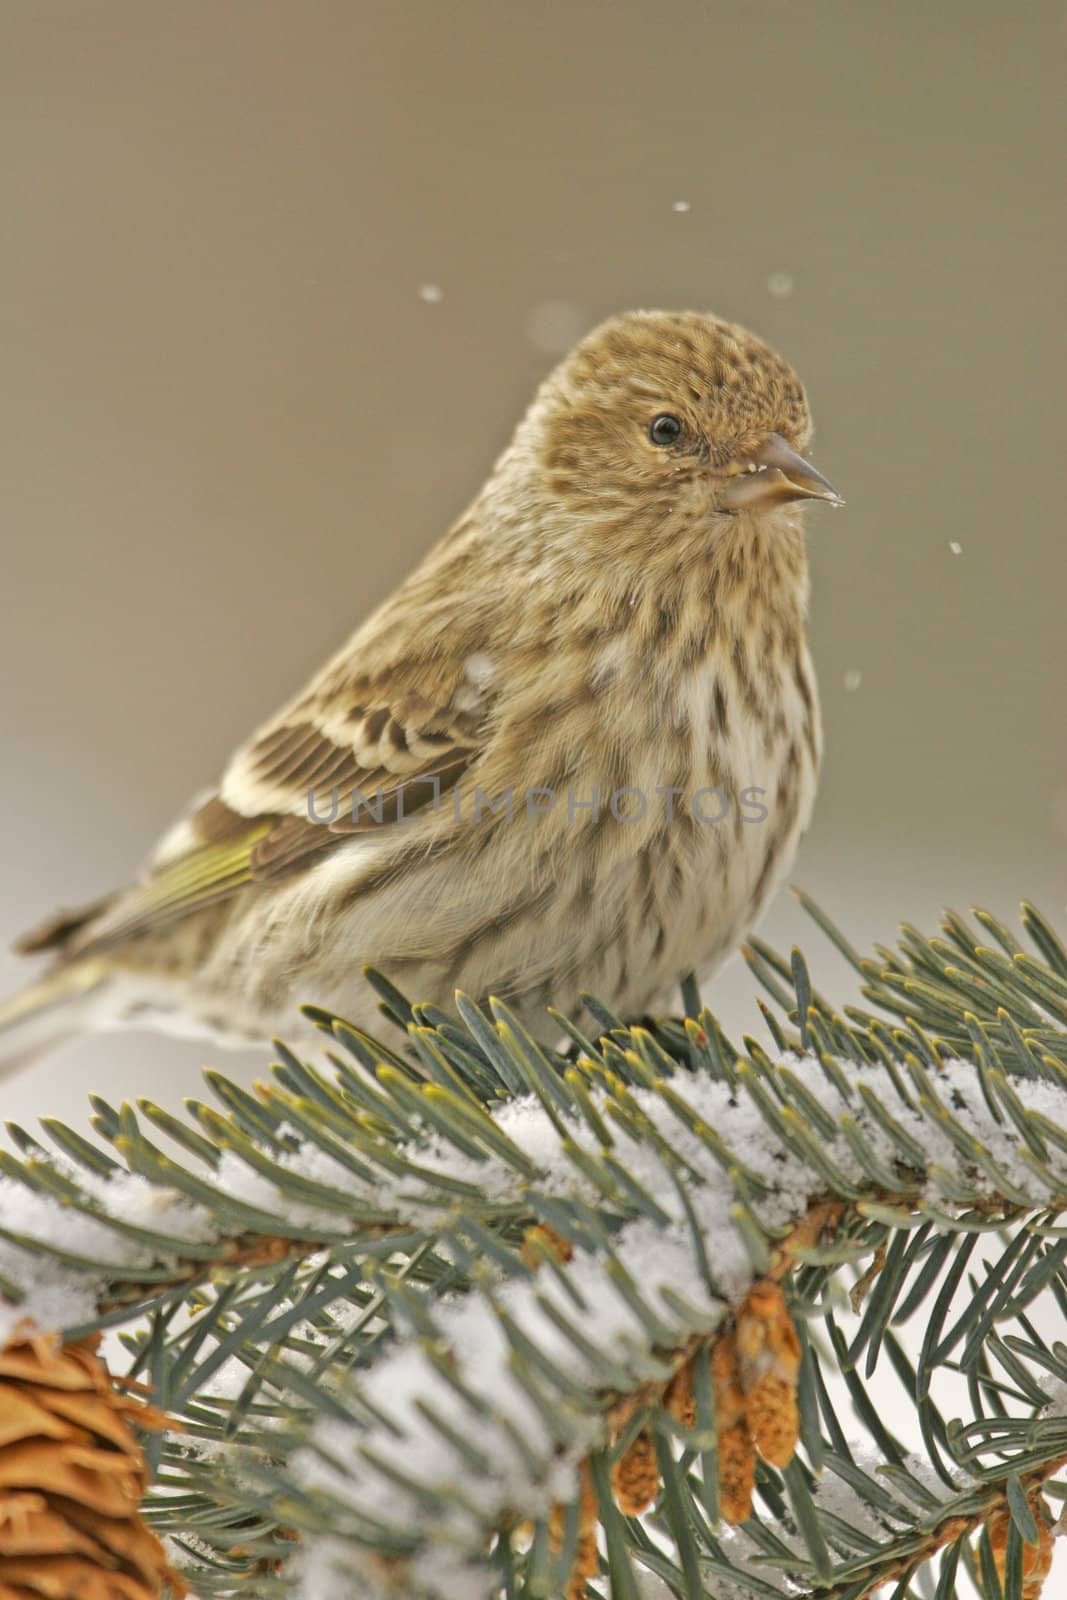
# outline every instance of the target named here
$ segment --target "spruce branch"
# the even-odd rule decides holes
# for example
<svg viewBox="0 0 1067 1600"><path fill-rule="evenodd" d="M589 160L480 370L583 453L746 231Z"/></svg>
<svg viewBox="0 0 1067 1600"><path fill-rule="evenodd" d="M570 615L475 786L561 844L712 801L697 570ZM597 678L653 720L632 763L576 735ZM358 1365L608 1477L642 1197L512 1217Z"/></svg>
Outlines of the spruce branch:
<svg viewBox="0 0 1067 1600"><path fill-rule="evenodd" d="M381 991L406 1038L396 1051L317 1011L331 1065L322 1072L281 1048L272 1081L249 1092L211 1074L221 1111L194 1102L186 1122L142 1101L139 1115L181 1148L167 1157L132 1109L97 1106L97 1131L116 1154L51 1123L55 1156L20 1130L4 1171L0 1267L8 1293L41 1321L76 1290L67 1329L144 1316L125 1336L134 1381L148 1381L173 1430L148 1450L157 1479L145 1515L186 1553L201 1595L281 1595L293 1579L305 1596L581 1595L588 1580L629 1598L654 1580L681 1597L797 1595L859 1600L890 1579L910 1595L912 1576L942 1550L943 1600L960 1566L1007 1600L1035 1594L1067 1443L1067 1350L1043 1341L1027 1312L1044 1295L1067 1307L1062 1216L1067 1199L1067 958L1047 923L1025 908L1032 956L994 918L976 917L996 950L952 916L934 941L906 929L899 950L866 961L816 912L886 1015L826 1004L797 951L788 961L754 941L747 958L773 1003L764 1010L774 1055L751 1039L736 1047L706 1011L628 1029L591 1001L595 1039L568 1022L569 1054L544 1051L501 1004L486 1014L460 996L458 1021ZM889 1362L914 1409L924 1455L911 1455L871 1404L866 1385L879 1362ZM945 1419L936 1403L939 1377L949 1369L966 1377L971 1420ZM866 1444L841 1424L828 1384L841 1375ZM894 1330L922 1310L927 1331L914 1363ZM850 1271L859 1323L849 1340L840 1325Z"/></svg>

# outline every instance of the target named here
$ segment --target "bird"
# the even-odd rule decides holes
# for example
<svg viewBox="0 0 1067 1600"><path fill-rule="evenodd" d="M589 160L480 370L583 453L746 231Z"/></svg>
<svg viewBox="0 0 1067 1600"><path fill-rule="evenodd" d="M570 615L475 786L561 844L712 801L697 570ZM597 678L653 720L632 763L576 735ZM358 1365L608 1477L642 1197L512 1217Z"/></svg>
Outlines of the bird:
<svg viewBox="0 0 1067 1600"><path fill-rule="evenodd" d="M451 1010L458 990L480 1004L502 999L539 1041L560 1037L547 1007L575 1016L590 993L626 1021L650 1014L689 975L710 976L753 927L791 863L814 806L823 738L808 636L809 584L804 517L810 502L844 503L809 458L813 424L804 388L789 362L748 329L704 311L627 311L596 326L550 371L473 501L407 577L306 685L237 749L219 779L167 830L139 878L85 907L61 911L19 941L20 953L51 958L45 972L0 1008L0 1075L83 1032L139 1026L229 1045L312 1037L316 1006L368 1032L380 1021L379 1000L364 975L373 966L415 1001Z"/></svg>

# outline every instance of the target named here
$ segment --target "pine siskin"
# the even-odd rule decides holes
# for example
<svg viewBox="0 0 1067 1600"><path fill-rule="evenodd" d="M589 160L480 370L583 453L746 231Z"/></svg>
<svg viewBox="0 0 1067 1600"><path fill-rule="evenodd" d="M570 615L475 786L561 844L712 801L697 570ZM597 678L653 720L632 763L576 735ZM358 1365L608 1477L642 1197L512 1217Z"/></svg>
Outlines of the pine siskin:
<svg viewBox="0 0 1067 1600"><path fill-rule="evenodd" d="M370 1027L377 1009L360 967L374 964L415 999L449 1006L455 990L507 999L540 1037L552 1036L545 1002L577 1012L581 991L596 993L624 1018L644 1014L687 973L711 971L749 930L790 862L813 805L820 751L820 721L806 635L808 579L799 501L839 497L803 456L812 431L804 390L789 365L750 332L706 314L628 313L598 327L547 378L474 502L410 576L299 694L235 753L218 787L164 837L142 881L84 909L58 915L19 946L55 956L47 975L0 1010L0 1056L11 1065L82 1029L148 1024L240 1044L299 1028L298 1002L314 1002Z"/></svg>

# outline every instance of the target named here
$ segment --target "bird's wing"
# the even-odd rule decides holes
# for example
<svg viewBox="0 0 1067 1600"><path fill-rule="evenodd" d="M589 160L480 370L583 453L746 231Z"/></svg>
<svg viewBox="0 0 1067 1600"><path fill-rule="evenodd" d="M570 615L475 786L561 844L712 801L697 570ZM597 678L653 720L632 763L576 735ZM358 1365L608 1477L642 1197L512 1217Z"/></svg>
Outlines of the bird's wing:
<svg viewBox="0 0 1067 1600"><path fill-rule="evenodd" d="M81 920L73 915L53 921L20 942L23 952L58 948L66 957L125 942L229 897L248 884L268 881L311 865L348 837L386 829L428 807L455 784L481 752L491 699L486 688L470 681L461 658L451 681L436 671L430 688L426 672L405 672L402 663L372 679L352 674L350 658L340 657L305 692L264 726L233 756L217 790L201 801L163 840L143 880Z"/></svg>

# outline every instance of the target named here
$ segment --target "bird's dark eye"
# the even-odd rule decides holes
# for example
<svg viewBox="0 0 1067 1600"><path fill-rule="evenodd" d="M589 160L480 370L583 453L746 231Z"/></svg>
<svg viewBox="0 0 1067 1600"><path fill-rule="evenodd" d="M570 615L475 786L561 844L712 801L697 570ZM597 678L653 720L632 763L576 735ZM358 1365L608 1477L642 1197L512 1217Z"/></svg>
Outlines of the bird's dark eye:
<svg viewBox="0 0 1067 1600"><path fill-rule="evenodd" d="M673 414L665 413L656 416L649 425L648 433L651 441L654 445L661 447L667 447L676 442L682 433L682 424L679 418Z"/></svg>

